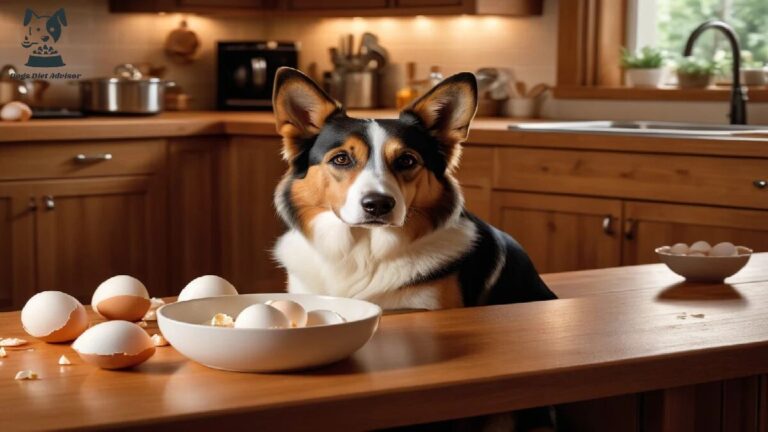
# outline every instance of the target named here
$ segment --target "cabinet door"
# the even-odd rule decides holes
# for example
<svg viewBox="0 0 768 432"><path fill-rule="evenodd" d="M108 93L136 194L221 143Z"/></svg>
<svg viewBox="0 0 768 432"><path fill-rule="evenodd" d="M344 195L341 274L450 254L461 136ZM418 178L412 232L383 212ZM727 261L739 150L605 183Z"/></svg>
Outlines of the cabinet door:
<svg viewBox="0 0 768 432"><path fill-rule="evenodd" d="M273 202L274 189L287 168L280 155L281 143L278 138L265 138L234 136L222 151L220 170L220 224L222 232L222 275L237 287L239 292L279 292L285 289L285 273L274 261L271 251L278 236L285 232L284 225L277 215Z"/></svg>
<svg viewBox="0 0 768 432"><path fill-rule="evenodd" d="M251 8L262 8L269 7L274 0L177 0L177 3L180 9L201 7L202 8Z"/></svg>
<svg viewBox="0 0 768 432"><path fill-rule="evenodd" d="M35 199L24 186L12 185L0 183L0 311L21 308L25 302L35 291L35 259L34 255Z"/></svg>
<svg viewBox="0 0 768 432"><path fill-rule="evenodd" d="M419 7L432 6L430 7L439 6L458 6L462 5L463 1L467 3L467 0L402 0L395 0L396 6L401 7Z"/></svg>
<svg viewBox="0 0 768 432"><path fill-rule="evenodd" d="M594 199L567 196L505 192L494 192L492 197L493 217L497 227L513 236L526 250L536 266L539 272L546 273L616 266L620 265L621 251L621 237L619 231L619 223L621 219L621 201L615 200Z"/></svg>
<svg viewBox="0 0 768 432"><path fill-rule="evenodd" d="M41 198L37 216L37 290L59 290L69 293L88 304L95 288L104 280L117 274L129 274L141 280L153 296L167 295L167 279L164 275L167 245L164 186L159 176L136 176L81 180L60 180L35 183L35 189Z"/></svg>
<svg viewBox="0 0 768 432"><path fill-rule="evenodd" d="M288 0L288 8L291 10L311 10L334 9L360 9L383 8L387 7L387 0L368 0L364 1L354 0Z"/></svg>
<svg viewBox="0 0 768 432"><path fill-rule="evenodd" d="M660 246L682 242L690 244L699 240L705 240L714 245L719 242L726 241L752 248L756 252L768 251L768 211L732 209L702 206L636 202L626 202L624 210L626 219L624 229L628 238L625 242L623 254L623 265L629 265L659 262L654 249Z"/></svg>
<svg viewBox="0 0 768 432"><path fill-rule="evenodd" d="M493 167L493 149L490 147L473 146L464 148L459 168L456 174L462 189L465 201L465 208L480 218L491 223L491 190Z"/></svg>
<svg viewBox="0 0 768 432"><path fill-rule="evenodd" d="M170 289L172 294L176 294L191 280L204 274L220 274L220 254L217 217L218 199L216 188L218 182L217 171L217 152L227 143L224 138L197 137L170 140L169 159L169 211L170 217L169 234L170 240L169 257Z"/></svg>

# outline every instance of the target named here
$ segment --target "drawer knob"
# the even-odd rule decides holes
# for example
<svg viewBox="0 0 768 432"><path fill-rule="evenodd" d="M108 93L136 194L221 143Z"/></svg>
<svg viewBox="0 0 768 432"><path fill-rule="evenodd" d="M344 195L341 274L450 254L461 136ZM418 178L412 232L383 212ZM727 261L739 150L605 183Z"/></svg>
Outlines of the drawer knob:
<svg viewBox="0 0 768 432"><path fill-rule="evenodd" d="M50 195L47 195L43 197L43 201L44 205L47 210L54 210L55 208L55 201L54 197Z"/></svg>
<svg viewBox="0 0 768 432"><path fill-rule="evenodd" d="M613 219L611 215L606 215L603 219L602 224L602 228L605 234L610 236L614 234L614 231L612 221Z"/></svg>
<svg viewBox="0 0 768 432"><path fill-rule="evenodd" d="M758 179L753 181L753 185L757 188L760 189L766 189L767 186L768 188L768 181L764 179Z"/></svg>
<svg viewBox="0 0 768 432"><path fill-rule="evenodd" d="M80 153L82 154L77 154L74 158L75 162L80 163L88 163L102 161L107 161L112 159L113 157L111 153L101 153L89 155L84 154Z"/></svg>

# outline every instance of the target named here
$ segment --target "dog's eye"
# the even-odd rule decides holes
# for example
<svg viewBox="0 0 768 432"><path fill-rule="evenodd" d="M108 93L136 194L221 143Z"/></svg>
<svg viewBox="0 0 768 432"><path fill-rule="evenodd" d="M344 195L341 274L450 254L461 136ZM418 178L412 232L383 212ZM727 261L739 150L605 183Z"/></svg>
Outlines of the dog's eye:
<svg viewBox="0 0 768 432"><path fill-rule="evenodd" d="M343 152L338 154L331 158L330 162L334 165L339 166L346 166L351 165L352 161L348 154Z"/></svg>
<svg viewBox="0 0 768 432"><path fill-rule="evenodd" d="M406 153L397 158L395 161L395 168L398 170L409 170L417 165L418 161L413 155Z"/></svg>

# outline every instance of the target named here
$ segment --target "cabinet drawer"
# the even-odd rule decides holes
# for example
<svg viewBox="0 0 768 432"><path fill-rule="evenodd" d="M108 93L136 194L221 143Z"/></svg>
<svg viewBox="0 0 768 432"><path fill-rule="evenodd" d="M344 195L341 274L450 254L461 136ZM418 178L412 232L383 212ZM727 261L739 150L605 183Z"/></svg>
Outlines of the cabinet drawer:
<svg viewBox="0 0 768 432"><path fill-rule="evenodd" d="M157 172L165 162L165 141L160 139L144 140L91 142L65 142L52 144L0 145L0 180L83 177L114 175L144 174Z"/></svg>
<svg viewBox="0 0 768 432"><path fill-rule="evenodd" d="M494 188L629 198L688 203L695 203L754 208L768 208L768 188L759 188L754 181L768 180L768 159L656 155L602 152L505 148L498 149L493 184Z"/></svg>

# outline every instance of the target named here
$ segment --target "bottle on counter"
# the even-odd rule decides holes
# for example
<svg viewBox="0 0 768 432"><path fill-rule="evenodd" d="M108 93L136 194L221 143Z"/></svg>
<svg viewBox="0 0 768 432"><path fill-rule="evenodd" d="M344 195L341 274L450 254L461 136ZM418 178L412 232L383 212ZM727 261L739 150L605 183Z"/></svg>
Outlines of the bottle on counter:
<svg viewBox="0 0 768 432"><path fill-rule="evenodd" d="M406 65L406 75L407 77L405 86L397 91L396 96L396 105L397 109L401 109L405 107L418 97L419 93L416 87L417 84L416 79L416 62L408 62Z"/></svg>
<svg viewBox="0 0 768 432"><path fill-rule="evenodd" d="M427 81L430 89L432 88L444 80L444 76L441 72L439 66L431 66L429 75Z"/></svg>

